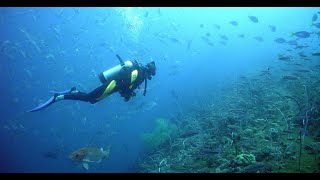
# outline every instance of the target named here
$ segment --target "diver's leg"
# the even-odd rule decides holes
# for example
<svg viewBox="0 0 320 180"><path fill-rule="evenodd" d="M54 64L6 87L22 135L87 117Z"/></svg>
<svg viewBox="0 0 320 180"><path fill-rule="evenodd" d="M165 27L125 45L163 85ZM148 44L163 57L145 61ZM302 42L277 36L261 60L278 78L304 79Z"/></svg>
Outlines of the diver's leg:
<svg viewBox="0 0 320 180"><path fill-rule="evenodd" d="M68 99L73 100L79 100L89 102L93 104L99 101L113 93L117 91L118 88L115 80L109 80L89 93L84 93L79 91L74 88L70 93L56 97L56 100Z"/></svg>
<svg viewBox="0 0 320 180"><path fill-rule="evenodd" d="M100 99L100 98L104 93L106 89L110 83L106 83L98 87L89 93L86 93L75 90L70 93L63 95L58 96L56 99L57 100L67 99L72 100L79 100L89 102L93 104L97 102L103 98ZM114 90L110 92L109 92L108 96L109 95L114 92Z"/></svg>
<svg viewBox="0 0 320 180"><path fill-rule="evenodd" d="M113 93L117 91L117 89L115 85L115 81L111 81L111 82L104 83L104 84L95 89L89 93L88 94L88 101L93 104L99 101Z"/></svg>
<svg viewBox="0 0 320 180"><path fill-rule="evenodd" d="M88 102L89 100L89 98L88 93L81 92L76 90L77 91L74 91L70 93L64 95L60 95L56 97L56 100L78 100Z"/></svg>
<svg viewBox="0 0 320 180"><path fill-rule="evenodd" d="M88 93L87 97L89 102L93 104L97 102L114 93L115 92L119 91L118 90L117 82L114 80L109 80L102 85L95 89L89 93Z"/></svg>

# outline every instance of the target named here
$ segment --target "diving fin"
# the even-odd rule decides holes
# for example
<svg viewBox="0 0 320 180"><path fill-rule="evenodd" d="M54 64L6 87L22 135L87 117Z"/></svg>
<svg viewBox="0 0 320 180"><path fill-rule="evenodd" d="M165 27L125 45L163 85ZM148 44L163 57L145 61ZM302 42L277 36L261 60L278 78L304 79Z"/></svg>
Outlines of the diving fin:
<svg viewBox="0 0 320 180"><path fill-rule="evenodd" d="M76 87L72 87L71 89L63 91L49 91L55 95L53 96L49 99L49 100L35 108L28 111L26 112L33 112L41 110L47 107L53 103L59 100L60 100L64 99L64 95L71 93L77 93Z"/></svg>
<svg viewBox="0 0 320 180"><path fill-rule="evenodd" d="M103 151L104 154L106 159L109 159L110 152L111 144L109 144L108 146L107 144L105 151ZM101 149L102 149L102 148L101 147Z"/></svg>
<svg viewBox="0 0 320 180"><path fill-rule="evenodd" d="M88 163L83 163L83 167L87 170L89 169L89 167Z"/></svg>
<svg viewBox="0 0 320 180"><path fill-rule="evenodd" d="M49 100L35 108L28 111L29 112L33 112L38 111L47 107L54 102L55 102L55 96L52 96Z"/></svg>

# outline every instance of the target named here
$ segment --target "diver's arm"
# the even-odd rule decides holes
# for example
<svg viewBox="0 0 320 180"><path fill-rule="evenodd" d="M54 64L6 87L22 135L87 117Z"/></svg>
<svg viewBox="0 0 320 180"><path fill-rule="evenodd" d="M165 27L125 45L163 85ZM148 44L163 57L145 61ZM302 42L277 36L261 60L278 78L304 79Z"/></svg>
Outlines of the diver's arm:
<svg viewBox="0 0 320 180"><path fill-rule="evenodd" d="M124 97L124 101L126 102L130 100L132 98L130 97L135 97L136 95L136 94L133 90L129 88L124 88L126 89L119 90L119 92L122 98L123 97Z"/></svg>

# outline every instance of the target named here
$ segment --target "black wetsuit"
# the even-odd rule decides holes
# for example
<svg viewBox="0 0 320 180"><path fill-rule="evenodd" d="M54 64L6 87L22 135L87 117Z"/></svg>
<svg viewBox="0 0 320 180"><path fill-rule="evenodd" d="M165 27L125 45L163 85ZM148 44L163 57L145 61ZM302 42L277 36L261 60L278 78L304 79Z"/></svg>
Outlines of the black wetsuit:
<svg viewBox="0 0 320 180"><path fill-rule="evenodd" d="M73 94L71 93L64 95L64 99L75 100L79 100L89 102L93 104L114 93L115 92L119 92L122 97L124 97L124 100L127 101L131 98L129 97L135 96L134 90L138 87L139 87L142 82L146 80L146 76L147 76L145 67L140 64L136 62L133 62L133 66L131 68L127 68L127 67L121 69L119 73L112 79L107 80L107 81L100 86L89 93L86 93L78 91L78 92ZM109 85L111 84L113 80L116 82L116 86L109 92L106 94L104 94ZM138 72L137 78L131 83L131 73L135 70L139 71Z"/></svg>

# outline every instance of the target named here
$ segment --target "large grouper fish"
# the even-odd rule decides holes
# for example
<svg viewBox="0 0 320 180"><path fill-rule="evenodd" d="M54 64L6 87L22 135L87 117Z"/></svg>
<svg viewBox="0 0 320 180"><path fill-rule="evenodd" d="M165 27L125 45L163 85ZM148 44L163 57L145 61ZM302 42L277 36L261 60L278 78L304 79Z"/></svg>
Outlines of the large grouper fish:
<svg viewBox="0 0 320 180"><path fill-rule="evenodd" d="M69 155L69 158L73 161L77 162L82 163L83 167L87 170L89 169L89 164L87 163L99 163L104 159L108 159L109 157L110 149L111 145L108 145L105 150L101 147L102 148L90 147L85 147L77 150L73 152Z"/></svg>

